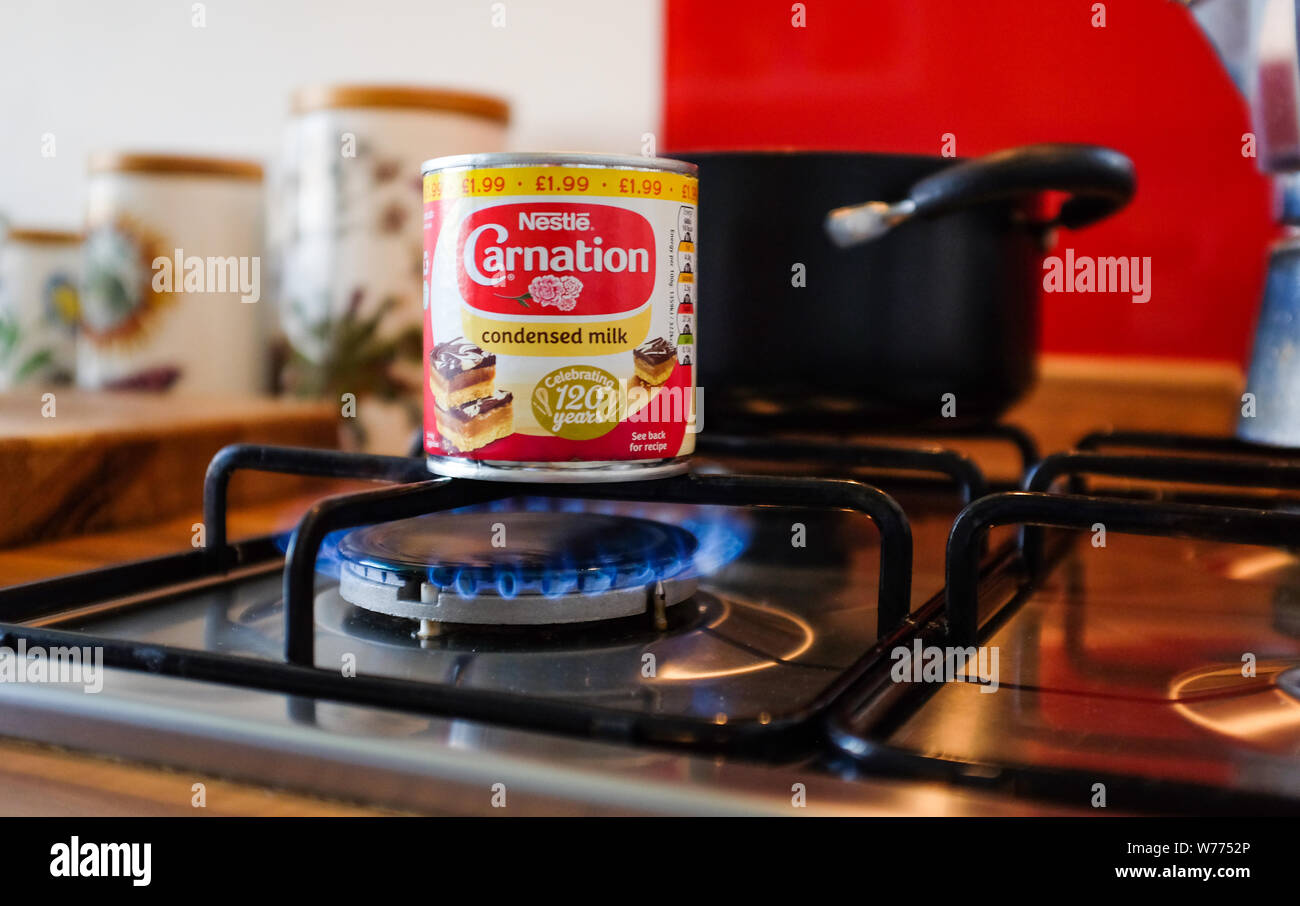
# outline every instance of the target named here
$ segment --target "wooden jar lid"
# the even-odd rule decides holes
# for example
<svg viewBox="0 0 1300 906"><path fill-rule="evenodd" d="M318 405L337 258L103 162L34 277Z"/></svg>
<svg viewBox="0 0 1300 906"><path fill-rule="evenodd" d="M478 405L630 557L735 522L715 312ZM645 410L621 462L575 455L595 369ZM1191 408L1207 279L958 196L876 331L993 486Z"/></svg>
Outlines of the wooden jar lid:
<svg viewBox="0 0 1300 906"><path fill-rule="evenodd" d="M412 109L456 112L505 123L509 121L510 107L505 100L494 96L457 90L415 86L381 85L322 85L303 88L295 93L292 106L293 112L299 114L322 109L366 108Z"/></svg>
<svg viewBox="0 0 1300 906"><path fill-rule="evenodd" d="M39 244L73 244L80 243L83 239L81 232L36 228L10 227L5 235L6 241Z"/></svg>
<svg viewBox="0 0 1300 906"><path fill-rule="evenodd" d="M263 177L263 167L255 161L237 159L184 155L124 152L106 152L92 155L89 164L90 173L121 172L226 177L261 181Z"/></svg>

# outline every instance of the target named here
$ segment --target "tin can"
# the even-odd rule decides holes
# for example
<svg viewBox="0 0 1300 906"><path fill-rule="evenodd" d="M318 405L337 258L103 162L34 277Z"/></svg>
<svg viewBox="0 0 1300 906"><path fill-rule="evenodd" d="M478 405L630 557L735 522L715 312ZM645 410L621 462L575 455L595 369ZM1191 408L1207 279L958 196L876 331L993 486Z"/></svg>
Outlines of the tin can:
<svg viewBox="0 0 1300 906"><path fill-rule="evenodd" d="M695 165L668 159L561 153L508 153L442 157L423 164L424 232L424 438L429 470L448 476L536 482L616 481L659 477L683 472L693 448L696 421L695 282L698 183Z"/></svg>

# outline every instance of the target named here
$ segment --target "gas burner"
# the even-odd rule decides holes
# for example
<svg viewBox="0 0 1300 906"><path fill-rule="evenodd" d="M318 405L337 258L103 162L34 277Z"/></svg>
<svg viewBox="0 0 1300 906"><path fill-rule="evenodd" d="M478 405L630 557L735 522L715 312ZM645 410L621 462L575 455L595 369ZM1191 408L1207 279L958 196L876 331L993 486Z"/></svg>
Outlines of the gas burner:
<svg viewBox="0 0 1300 906"><path fill-rule="evenodd" d="M353 605L388 615L419 621L421 636L436 635L444 624L515 626L537 626L601 621L648 614L655 629L667 628L667 609L688 599L696 591L696 578L686 575L699 544L689 532L674 525L630 517L568 512L457 512L426 515L362 528L348 533L339 543L341 597Z"/></svg>

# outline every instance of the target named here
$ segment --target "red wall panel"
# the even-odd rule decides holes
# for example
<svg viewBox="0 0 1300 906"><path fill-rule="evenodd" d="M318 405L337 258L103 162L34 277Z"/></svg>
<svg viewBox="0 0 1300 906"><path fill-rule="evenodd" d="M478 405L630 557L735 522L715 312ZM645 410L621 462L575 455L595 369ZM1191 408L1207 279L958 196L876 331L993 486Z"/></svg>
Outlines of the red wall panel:
<svg viewBox="0 0 1300 906"><path fill-rule="evenodd" d="M1132 206L1113 220L1076 234L1062 232L1057 251L1073 246L1077 255L1151 256L1152 299L1135 305L1126 294L1044 295L1044 345L1048 350L1244 360L1262 285L1267 244L1274 236L1267 184L1241 150L1249 113L1186 9L1169 0L1113 0L1105 5L1106 27L1095 27L1093 0L807 0L805 28L792 27L792 3L775 0L667 0L663 146L669 150L763 148L849 149L938 154L944 133L954 133L960 157L1042 140L1106 144L1129 154L1138 169L1139 189Z"/></svg>

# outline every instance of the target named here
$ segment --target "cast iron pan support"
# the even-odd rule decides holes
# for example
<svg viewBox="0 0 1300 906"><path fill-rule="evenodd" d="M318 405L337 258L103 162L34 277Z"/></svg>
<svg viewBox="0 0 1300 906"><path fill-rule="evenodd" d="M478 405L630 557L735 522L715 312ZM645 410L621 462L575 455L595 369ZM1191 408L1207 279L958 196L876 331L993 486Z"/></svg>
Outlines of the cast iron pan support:
<svg viewBox="0 0 1300 906"><path fill-rule="evenodd" d="M289 542L284 573L285 658L291 664L314 667L314 599L317 555L327 534L337 530L378 522L407 518L499 499L519 493L519 488L484 482L439 478L416 483L399 485L328 498L313 505L301 519ZM429 472L420 464L426 479Z"/></svg>
<svg viewBox="0 0 1300 906"><path fill-rule="evenodd" d="M230 478L235 471L242 470L347 479L371 479L395 482L425 481L430 475L423 461L409 458L300 447L237 444L223 447L210 462L204 480L204 520L207 555L217 564L228 565L232 553L227 549L227 495Z"/></svg>
<svg viewBox="0 0 1300 906"><path fill-rule="evenodd" d="M899 506L882 492L859 482L725 476L694 476L617 485L538 486L430 478L420 461L299 448L241 446L224 449L210 468L205 493L205 514L213 550L194 551L0 589L0 611L10 620L49 616L70 605L99 597L156 593L163 584L222 576L221 560L237 560L251 544L271 555L264 539L225 548L225 491L231 474L241 467L282 473L396 480L416 476L423 481L324 500L302 520L293 540L285 576L295 576L286 608L289 662L96 636L55 628L0 621L0 645L89 646L103 648L105 666L275 692L293 697L290 703L319 699L618 741L645 741L718 750L795 742L805 746L822 732L822 720L849 683L844 676L798 712L766 721L731 721L722 726L711 719L663 714L641 715L615 707L364 674L350 677L312 664L311 616L314 561L323 536L318 531L355 520L374 522L423 511L432 502L442 508L504 496L586 497L718 504L848 508L872 517L882 537L878 621L881 626L905 624L909 604L912 551L910 528ZM868 650L849 671L851 675L874 661L876 653Z"/></svg>
<svg viewBox="0 0 1300 906"><path fill-rule="evenodd" d="M1033 492L1013 492L986 496L965 507L955 521L948 541L946 565L946 606L948 638L952 644L964 647L978 643L978 580L983 538L991 527L1005 525L1044 526L1084 531L1101 522L1108 532L1190 538L1232 543L1277 546L1292 545L1300 541L1300 514L1233 507L1163 502L1138 501Z"/></svg>
<svg viewBox="0 0 1300 906"><path fill-rule="evenodd" d="M697 439L696 453L722 455L774 461L829 461L849 467L923 471L946 475L958 486L964 505L988 492L988 483L978 466L968 457L956 451L940 448L879 445L849 441L837 443L786 439L766 440L743 436L709 434Z"/></svg>
<svg viewBox="0 0 1300 906"><path fill-rule="evenodd" d="M1024 489L1033 492L1047 492L1058 478L1069 477L1071 493L1083 495L1086 491L1079 477L1086 474L1194 484L1300 490L1300 463L1240 457L1212 459L1180 456L1116 455L1087 452L1067 452L1048 456L1028 475ZM1026 526L1021 535L1022 552L1032 573L1040 573L1043 563L1043 531L1035 526Z"/></svg>
<svg viewBox="0 0 1300 906"><path fill-rule="evenodd" d="M1102 430L1087 434L1075 444L1076 449L1083 451L1098 451L1104 447L1139 448L1148 448L1180 453L1196 453L1221 455L1256 456L1277 459L1295 459L1300 456L1300 449L1261 444L1233 437L1187 434L1172 432L1129 430Z"/></svg>
<svg viewBox="0 0 1300 906"><path fill-rule="evenodd" d="M286 659L293 665L314 665L314 605L315 561L326 535L342 528L418 515L523 494L553 498L578 498L728 506L770 506L847 509L867 515L876 524L881 540L877 619L877 634L880 639L906 620L909 612L912 547L910 526L899 504L879 489L855 481L754 476L692 474L659 480L603 484L529 484L443 479L327 499L312 507L303 517L290 540L284 577Z"/></svg>

